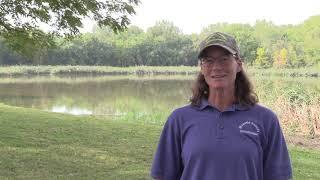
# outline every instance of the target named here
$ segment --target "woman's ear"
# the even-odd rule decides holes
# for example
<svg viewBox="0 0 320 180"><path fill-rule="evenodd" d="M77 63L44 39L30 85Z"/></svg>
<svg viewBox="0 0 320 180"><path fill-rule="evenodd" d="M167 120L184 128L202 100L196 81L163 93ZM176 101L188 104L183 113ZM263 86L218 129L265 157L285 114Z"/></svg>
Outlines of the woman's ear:
<svg viewBox="0 0 320 180"><path fill-rule="evenodd" d="M204 72L203 74L203 69L201 61L199 59L198 64L200 68L200 72L203 76Z"/></svg>
<svg viewBox="0 0 320 180"><path fill-rule="evenodd" d="M242 66L243 63L241 59L237 59L236 61L238 66L237 67L237 72L238 72L242 71L243 67Z"/></svg>
<svg viewBox="0 0 320 180"><path fill-rule="evenodd" d="M200 72L203 76L207 73L206 72L205 68L202 67L204 66L199 66L201 67Z"/></svg>

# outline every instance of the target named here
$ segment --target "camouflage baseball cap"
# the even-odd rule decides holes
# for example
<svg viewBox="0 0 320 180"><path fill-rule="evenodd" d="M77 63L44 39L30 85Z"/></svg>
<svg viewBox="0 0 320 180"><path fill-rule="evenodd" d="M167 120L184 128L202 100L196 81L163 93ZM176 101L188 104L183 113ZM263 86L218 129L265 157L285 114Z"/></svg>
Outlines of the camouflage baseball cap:
<svg viewBox="0 0 320 180"><path fill-rule="evenodd" d="M240 56L240 51L235 39L235 38L227 34L219 32L214 32L208 36L200 43L199 48L200 48L199 51L198 58L201 58L203 55L203 50L211 46L219 46L229 51L231 54Z"/></svg>

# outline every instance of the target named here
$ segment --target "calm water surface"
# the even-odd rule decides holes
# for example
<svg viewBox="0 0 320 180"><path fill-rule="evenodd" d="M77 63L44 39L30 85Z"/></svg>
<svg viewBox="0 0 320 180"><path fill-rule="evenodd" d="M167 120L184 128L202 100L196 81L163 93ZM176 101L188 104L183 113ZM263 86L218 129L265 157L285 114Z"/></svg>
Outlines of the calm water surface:
<svg viewBox="0 0 320 180"><path fill-rule="evenodd" d="M178 79L159 79L132 77L115 77L109 78L100 77L72 78L68 77L62 78L44 78L34 77L32 78L11 78L0 79L0 102L8 105L35 108L48 111L68 113L78 115L84 114L103 115L120 115L124 113L124 110L137 109L142 111L161 110L161 107L173 107L186 104L191 93L190 88L193 77Z"/></svg>
<svg viewBox="0 0 320 180"><path fill-rule="evenodd" d="M183 77L142 77L111 76L107 77L38 77L0 78L0 102L8 105L35 108L48 111L66 113L77 115L87 115L122 116L132 113L136 116L150 114L154 115L163 113L167 114L174 108L187 104L191 93L190 87L195 76ZM320 79L283 79L279 78L271 80L267 78L259 79L252 78L261 102L267 104L276 99L279 95L288 97L288 101L292 101L296 102L303 101L308 101L314 97L319 98L320 90Z"/></svg>

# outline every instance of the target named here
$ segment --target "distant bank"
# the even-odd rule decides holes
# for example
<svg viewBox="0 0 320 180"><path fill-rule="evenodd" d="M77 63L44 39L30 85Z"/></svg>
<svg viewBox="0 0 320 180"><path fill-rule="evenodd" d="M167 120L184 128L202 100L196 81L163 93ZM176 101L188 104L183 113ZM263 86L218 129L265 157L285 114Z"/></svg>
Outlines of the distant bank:
<svg viewBox="0 0 320 180"><path fill-rule="evenodd" d="M0 77L17 76L32 76L43 75L47 76L76 75L86 76L87 75L196 75L199 71L199 67L193 66L140 66L122 67L100 66L2 66L0 69ZM320 66L318 67L294 68L274 68L264 69L252 67L246 67L248 73L253 76L269 76L292 77L320 77Z"/></svg>

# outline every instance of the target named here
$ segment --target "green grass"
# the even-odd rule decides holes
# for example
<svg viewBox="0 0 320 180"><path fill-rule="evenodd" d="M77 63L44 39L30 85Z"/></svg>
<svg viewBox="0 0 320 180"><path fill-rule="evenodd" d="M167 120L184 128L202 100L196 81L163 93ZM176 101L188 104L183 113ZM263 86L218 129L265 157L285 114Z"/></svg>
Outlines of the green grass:
<svg viewBox="0 0 320 180"><path fill-rule="evenodd" d="M88 116L74 116L55 113L45 112L33 109L12 107L0 104L0 179L149 179L149 171L153 155L162 127L159 125L127 122ZM295 179L320 179L320 151L308 150L290 146L290 151L292 158L294 169Z"/></svg>
<svg viewBox="0 0 320 180"><path fill-rule="evenodd" d="M303 148L299 148L291 146L289 146L290 150L290 153L293 167L294 175L294 179L298 180L319 180L320 178L320 151L312 150Z"/></svg>
<svg viewBox="0 0 320 180"><path fill-rule="evenodd" d="M151 162L151 159L161 127L160 126L133 124L128 122L124 123L120 121L111 121L107 119L100 119L88 116L84 117L78 117L54 113L42 112L37 110L21 108L16 108L3 105L0 105L0 179L12 178L13 179L148 179L148 173Z"/></svg>
<svg viewBox="0 0 320 180"><path fill-rule="evenodd" d="M315 67L311 67L291 68L274 68L262 69L258 68L250 67L247 68L250 75L260 77L258 76L267 77L310 77L320 77L320 66L313 66Z"/></svg>
<svg viewBox="0 0 320 180"><path fill-rule="evenodd" d="M194 75L169 75L171 76L165 75L150 76L148 75L144 76L130 75L119 75L111 76L105 75L107 76L78 76L80 77L65 76L59 77L61 76L35 76L31 78L27 76L9 77L1 77L0 80L0 84L5 84L9 83L16 84L26 83L24 84L31 83L60 83L73 84L78 83L93 82L98 83L108 81L130 80L137 81L148 81L161 80L165 81L170 80L192 80L196 78L196 76Z"/></svg>
<svg viewBox="0 0 320 180"><path fill-rule="evenodd" d="M199 69L198 67L184 66L142 66L122 67L100 66L8 66L6 67L0 67L0 76L5 76L38 75L97 75L162 75L178 75L184 74L182 75L196 74Z"/></svg>
<svg viewBox="0 0 320 180"><path fill-rule="evenodd" d="M15 76L38 75L194 75L198 73L200 68L196 66L140 66L122 67L100 66L72 66L69 65L65 66L6 66L0 67L0 76ZM320 77L320 67L316 66L315 67L299 68L287 68L278 69L276 68L262 69L251 67L247 67L249 74L256 76L265 76L270 77L270 76L293 77Z"/></svg>

